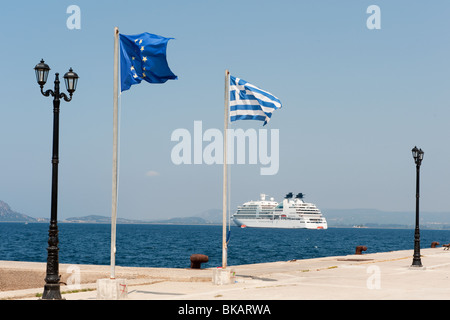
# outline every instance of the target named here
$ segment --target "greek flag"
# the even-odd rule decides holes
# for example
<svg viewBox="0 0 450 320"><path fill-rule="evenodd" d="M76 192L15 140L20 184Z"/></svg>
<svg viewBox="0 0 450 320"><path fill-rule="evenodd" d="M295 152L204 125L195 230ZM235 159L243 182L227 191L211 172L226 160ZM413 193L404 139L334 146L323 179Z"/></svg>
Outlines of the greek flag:
<svg viewBox="0 0 450 320"><path fill-rule="evenodd" d="M236 78L230 75L230 102L229 100L230 108L230 121L243 120L255 120L264 121L264 125L268 123L274 111L282 107L280 100L272 94L257 87L239 78Z"/></svg>

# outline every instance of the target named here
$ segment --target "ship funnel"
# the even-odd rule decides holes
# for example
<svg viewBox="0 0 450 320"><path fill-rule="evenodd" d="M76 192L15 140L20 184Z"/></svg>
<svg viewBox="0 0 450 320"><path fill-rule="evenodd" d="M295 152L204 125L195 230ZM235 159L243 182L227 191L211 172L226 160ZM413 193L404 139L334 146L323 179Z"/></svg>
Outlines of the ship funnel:
<svg viewBox="0 0 450 320"><path fill-rule="evenodd" d="M290 193L288 193L285 197L285 199L289 199L293 197L293 195L291 191Z"/></svg>
<svg viewBox="0 0 450 320"><path fill-rule="evenodd" d="M297 199L303 199L304 198L304 194L302 193L298 193L296 196Z"/></svg>
<svg viewBox="0 0 450 320"><path fill-rule="evenodd" d="M264 194L260 194L260 199L261 201L265 201L265 199L266 195Z"/></svg>

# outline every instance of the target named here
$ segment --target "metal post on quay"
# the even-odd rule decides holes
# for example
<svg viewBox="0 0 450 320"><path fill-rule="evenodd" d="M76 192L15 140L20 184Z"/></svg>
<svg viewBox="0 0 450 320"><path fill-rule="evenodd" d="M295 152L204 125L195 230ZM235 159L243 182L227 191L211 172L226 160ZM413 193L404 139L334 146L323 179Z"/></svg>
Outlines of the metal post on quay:
<svg viewBox="0 0 450 320"><path fill-rule="evenodd" d="M420 168L423 158L424 152L420 149L415 146L412 150L412 154L416 165L416 212L415 223L414 246L414 250L413 259L411 267L416 268L423 268L421 260L420 251L420 240L419 217L419 205L420 191L419 193L420 187Z"/></svg>
<svg viewBox="0 0 450 320"><path fill-rule="evenodd" d="M60 99L64 99L67 102L71 101L72 96L76 89L78 79L78 75L70 68L68 72L63 76L65 82L66 88L69 93L69 97L64 93L60 93L60 86L59 73L55 73L54 90L48 90L44 92L43 88L46 82L50 68L43 60L35 66L36 79L42 94L47 97L51 95L53 98L53 141L52 168L51 206L51 215L49 231L47 265L44 291L42 297L43 300L58 300L62 299L60 288L58 235L57 216L58 180L59 146L59 117Z"/></svg>

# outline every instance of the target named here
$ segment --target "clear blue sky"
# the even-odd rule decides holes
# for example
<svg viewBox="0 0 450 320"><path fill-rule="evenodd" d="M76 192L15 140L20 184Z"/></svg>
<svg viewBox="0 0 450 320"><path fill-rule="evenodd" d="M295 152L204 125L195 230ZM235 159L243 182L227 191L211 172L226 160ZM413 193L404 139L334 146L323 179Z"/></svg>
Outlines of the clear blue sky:
<svg viewBox="0 0 450 320"><path fill-rule="evenodd" d="M447 195L450 191L450 89L450 42L448 38L450 3L446 1L253 1L19 1L3 3L0 15L1 39L0 174L0 199L10 204L13 209L34 217L50 217L52 118L52 101L40 94L33 68L43 57L52 69L46 88L52 87L55 71L63 75L71 66L80 78L72 103L61 103L60 126L59 218L92 214L111 215L113 78L113 32L116 25L123 34L153 33L172 38L168 46L168 63L179 79L160 85L141 83L122 94L119 206L118 217L154 219L193 215L222 205L222 167L218 165L174 165L170 157L172 148L171 133L179 127L193 131L194 120L202 120L204 129L223 127L224 70L229 69L232 74L273 93L283 102L283 108L275 112L267 128L280 130L280 161L278 175L260 176L260 165L233 165L231 169L231 208L266 193L280 199L288 192L302 192L321 208L372 208L394 211L413 211L415 204L415 168L410 150L416 145L426 151L421 170L421 209L425 211L450 211ZM68 5L77 4L81 10L81 30L69 30L66 25ZM368 30L366 7L374 4L381 8L381 30ZM234 128L262 128L262 122L240 121Z"/></svg>

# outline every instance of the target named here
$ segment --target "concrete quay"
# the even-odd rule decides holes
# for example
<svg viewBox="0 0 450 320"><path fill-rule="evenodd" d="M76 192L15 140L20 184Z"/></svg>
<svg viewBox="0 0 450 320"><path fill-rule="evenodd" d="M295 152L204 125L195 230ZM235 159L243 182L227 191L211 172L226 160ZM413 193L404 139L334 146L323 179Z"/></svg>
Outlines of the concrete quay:
<svg viewBox="0 0 450 320"><path fill-rule="evenodd" d="M439 247L421 249L421 259L423 267L411 267L413 256L413 250L328 257L301 260L234 266L229 266L235 273L235 282L227 285L216 285L212 283L213 268L195 269L116 267L116 278L126 279L128 287L128 300L214 300L218 301L229 300L314 300L450 300L450 251ZM60 264L62 280L73 284L60 286L65 300L97 300L96 279L109 278L110 266L88 265L68 265ZM30 273L37 272L45 273L45 263L0 261L0 275L12 270ZM37 294L42 294L43 287L4 291L0 291L0 299L25 300L38 300Z"/></svg>

